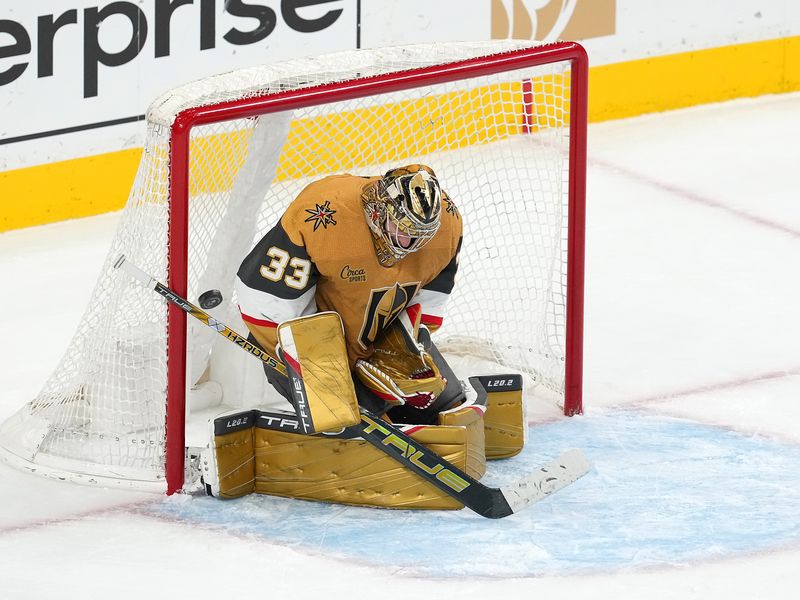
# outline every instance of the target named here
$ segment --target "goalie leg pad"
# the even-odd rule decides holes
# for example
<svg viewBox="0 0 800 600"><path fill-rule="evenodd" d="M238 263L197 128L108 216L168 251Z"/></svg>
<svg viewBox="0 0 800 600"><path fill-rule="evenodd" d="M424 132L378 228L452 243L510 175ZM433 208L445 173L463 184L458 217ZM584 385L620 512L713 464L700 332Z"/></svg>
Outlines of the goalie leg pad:
<svg viewBox="0 0 800 600"><path fill-rule="evenodd" d="M360 438L347 439L324 435L308 436L268 429L255 428L256 465L256 492L265 494L345 504L404 509L461 509L462 504L402 466L390 457ZM476 473L476 468L471 462L474 458L474 452L470 451L466 426L421 426L410 433L412 437L468 473Z"/></svg>
<svg viewBox="0 0 800 600"><path fill-rule="evenodd" d="M233 412L219 416L213 422L213 438L209 449L201 454L204 481L210 494L222 498L235 498L251 492L335 503L409 509L461 509L463 505L362 439L327 434L302 435L298 417L290 414L252 410ZM444 425L406 426L411 437L474 477L479 478L485 471L482 441L482 412L463 406L451 410L441 419Z"/></svg>
<svg viewBox="0 0 800 600"><path fill-rule="evenodd" d="M236 498L253 492L255 488L254 445L254 411L237 411L226 415L222 415L211 421L212 439L208 449L201 452L202 477L208 494L222 498Z"/></svg>
<svg viewBox="0 0 800 600"><path fill-rule="evenodd" d="M486 459L491 460L511 457L520 453L524 445L524 430L525 426L523 411L522 378L518 373L509 375L496 375L471 378L470 381L477 380L487 393L487 409L484 418L485 445Z"/></svg>
<svg viewBox="0 0 800 600"><path fill-rule="evenodd" d="M464 427L466 451L468 455L466 473L479 480L485 473L486 469L485 436L483 416L484 412L482 406L477 406L468 399L461 405L438 414L438 423L443 426L455 426Z"/></svg>

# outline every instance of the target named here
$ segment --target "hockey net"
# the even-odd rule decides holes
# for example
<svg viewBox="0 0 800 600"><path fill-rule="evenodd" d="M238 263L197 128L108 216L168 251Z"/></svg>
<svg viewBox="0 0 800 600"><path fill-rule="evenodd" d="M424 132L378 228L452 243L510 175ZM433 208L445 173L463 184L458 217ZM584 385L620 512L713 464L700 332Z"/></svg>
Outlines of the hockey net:
<svg viewBox="0 0 800 600"><path fill-rule="evenodd" d="M567 414L580 413L583 268L583 201L585 181L586 63L584 51L575 43L541 44L504 41L429 45L353 51L232 72L180 87L154 102L147 114L147 139L136 179L89 306L63 359L38 396L0 426L0 452L6 460L27 469L80 482L121 485L173 492L183 487L187 422L224 407L258 405L270 395L259 363L216 335L111 267L120 254L194 302L207 289L220 289L225 301L210 313L243 333L232 289L238 263L302 188L317 177L338 173L376 175L401 164L422 163L432 166L463 216L465 230L458 277L444 324L434 340L455 365L524 373L529 391L538 389L557 399Z"/></svg>

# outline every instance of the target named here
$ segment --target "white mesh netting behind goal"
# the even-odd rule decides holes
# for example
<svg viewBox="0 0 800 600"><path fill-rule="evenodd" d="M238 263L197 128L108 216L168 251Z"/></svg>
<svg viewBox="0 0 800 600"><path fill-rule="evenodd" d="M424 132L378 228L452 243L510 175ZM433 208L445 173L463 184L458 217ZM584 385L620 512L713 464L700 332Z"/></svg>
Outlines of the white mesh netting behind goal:
<svg viewBox="0 0 800 600"><path fill-rule="evenodd" d="M111 268L120 253L154 277L179 289L175 273L185 271L187 297L193 301L206 289L220 289L225 301L211 314L243 332L232 291L234 276L242 258L304 186L317 177L338 173L377 175L399 165L419 162L432 166L462 214L465 229L458 276L444 325L434 339L448 357L471 357L485 368L525 373L527 382L563 397L565 385L567 274L569 239L571 61L563 58L537 66L502 67L506 59L521 52L551 52L556 46L533 47L532 43L508 42L443 44L347 52L232 72L181 87L157 100L148 111L146 143L136 179L91 301L65 356L39 395L0 427L0 454L16 465L76 480L165 490L168 386L176 345L163 299ZM266 392L259 364L208 328L189 321L187 335L186 389L214 389L210 403L250 407L262 401ZM307 89L296 104L283 104L281 111L215 121L211 117L191 127L188 168L188 254L183 269L168 264L179 227L170 203L179 202L169 176L180 168L171 155L175 120L184 110L213 105L229 107ZM438 76L430 67L467 61L473 66L460 76ZM409 72L402 84L380 85L382 75ZM328 91L323 104L313 102L320 88ZM501 66L484 68L480 56Z"/></svg>

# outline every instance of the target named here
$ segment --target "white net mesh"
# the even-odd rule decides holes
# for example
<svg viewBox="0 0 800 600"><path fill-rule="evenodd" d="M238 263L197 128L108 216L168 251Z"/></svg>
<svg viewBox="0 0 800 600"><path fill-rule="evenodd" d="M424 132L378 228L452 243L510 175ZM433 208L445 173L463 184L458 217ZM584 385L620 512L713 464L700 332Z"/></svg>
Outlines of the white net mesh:
<svg viewBox="0 0 800 600"><path fill-rule="evenodd" d="M549 64L286 111L193 127L190 148L188 296L191 301L208 288L220 289L226 302L212 313L238 328L232 285L238 265L253 243L276 222L284 209L303 187L319 176L337 173L375 175L402 164L418 162L432 166L463 216L465 231L458 278L444 325L435 340L450 355L469 355L527 374L529 380L562 394L564 383L566 260L569 127L569 61ZM367 77L515 50L531 44L497 42L476 44L449 44L350 52L226 74L180 88L155 102L148 113L148 138L135 183L90 305L62 362L38 396L0 427L0 448L17 462L77 475L73 478L115 481L140 487L164 488L167 369L167 307L158 295L137 285L111 267L121 253L158 280L166 283L169 236L169 131L176 114L185 108ZM253 404L261 393L242 384L242 375L218 365L252 360L206 327L188 323L189 386L211 379L221 380L223 401L231 405Z"/></svg>

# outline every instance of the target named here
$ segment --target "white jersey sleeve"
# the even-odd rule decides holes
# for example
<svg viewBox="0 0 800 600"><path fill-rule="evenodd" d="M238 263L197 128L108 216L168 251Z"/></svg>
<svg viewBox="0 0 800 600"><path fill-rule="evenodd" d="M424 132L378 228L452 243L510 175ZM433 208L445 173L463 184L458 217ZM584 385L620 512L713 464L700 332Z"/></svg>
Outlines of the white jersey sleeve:
<svg viewBox="0 0 800 600"><path fill-rule="evenodd" d="M460 239L454 256L445 268L430 282L421 288L415 297L413 305L408 308L411 313L421 312L420 323L434 331L442 325L450 295L454 287L461 245Z"/></svg>

